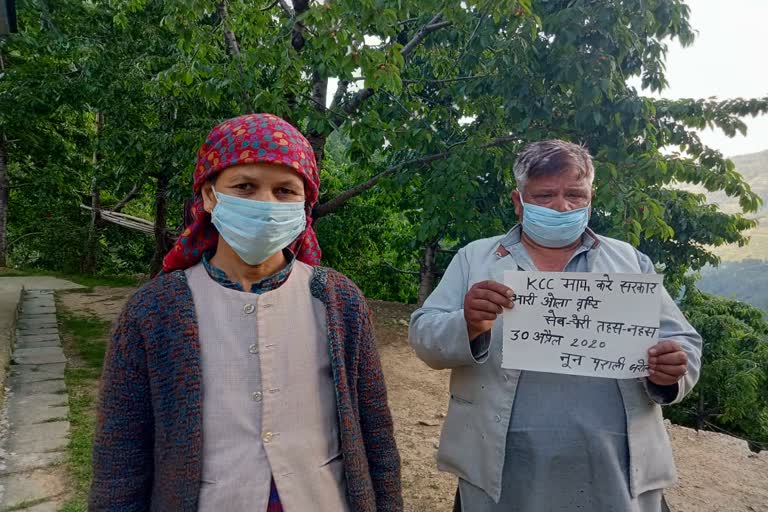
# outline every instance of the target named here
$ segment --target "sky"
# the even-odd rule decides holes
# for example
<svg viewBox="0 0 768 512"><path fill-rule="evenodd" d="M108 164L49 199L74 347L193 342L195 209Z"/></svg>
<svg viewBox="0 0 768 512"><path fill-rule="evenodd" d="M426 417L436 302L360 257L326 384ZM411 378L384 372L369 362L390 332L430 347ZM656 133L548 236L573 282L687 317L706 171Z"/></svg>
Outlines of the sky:
<svg viewBox="0 0 768 512"><path fill-rule="evenodd" d="M676 41L668 41L669 49L666 62L666 74L669 86L660 96L671 99L684 98L704 98L715 97L719 99L768 97L768 56L764 53L768 45L768 0L686 0L686 4L691 8L690 23L698 34L692 46L684 48ZM719 131L707 130L699 132L703 142L728 157L768 150L768 114L756 118L748 117L744 119L748 128L747 137L739 135L731 139ZM337 79L330 79L327 101L329 105L337 86ZM639 88L640 79L633 80L629 82ZM651 96L650 90L642 92ZM371 45L378 42L370 40Z"/></svg>
<svg viewBox="0 0 768 512"><path fill-rule="evenodd" d="M661 93L662 97L673 99L680 98L707 98L715 95L718 99L768 97L768 58L765 53L768 43L768 0L686 0L691 9L690 22L698 36L691 47L684 48L676 41L669 43L666 70L669 88ZM751 153L768 150L768 115L755 118L748 117L744 119L748 127L747 137L739 135L732 139L719 132L708 130L701 132L703 142L729 156Z"/></svg>

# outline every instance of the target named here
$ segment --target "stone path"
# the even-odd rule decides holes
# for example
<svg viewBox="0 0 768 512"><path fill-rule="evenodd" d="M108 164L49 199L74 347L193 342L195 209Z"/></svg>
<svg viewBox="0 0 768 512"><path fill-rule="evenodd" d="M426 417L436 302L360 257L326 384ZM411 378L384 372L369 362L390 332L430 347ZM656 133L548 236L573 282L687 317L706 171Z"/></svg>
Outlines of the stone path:
<svg viewBox="0 0 768 512"><path fill-rule="evenodd" d="M68 401L64 377L66 360L60 343L53 290L25 290L22 295L20 312L17 324L15 349L12 355L2 422L7 431L0 455L0 512L11 509L35 512L49 512L58 510L61 505L60 499L66 490L60 465L65 461L69 438Z"/></svg>

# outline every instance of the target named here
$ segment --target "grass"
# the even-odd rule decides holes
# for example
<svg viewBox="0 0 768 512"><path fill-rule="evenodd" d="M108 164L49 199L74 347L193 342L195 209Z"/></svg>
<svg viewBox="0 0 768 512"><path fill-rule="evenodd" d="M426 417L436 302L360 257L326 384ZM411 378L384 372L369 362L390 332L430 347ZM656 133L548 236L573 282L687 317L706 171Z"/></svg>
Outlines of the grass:
<svg viewBox="0 0 768 512"><path fill-rule="evenodd" d="M135 276L126 275L104 276L97 276L74 273L69 273L39 269L32 269L2 268L0 271L0 277L50 276L68 280L87 288L92 288L97 286L118 287L135 287L141 284L142 278Z"/></svg>
<svg viewBox="0 0 768 512"><path fill-rule="evenodd" d="M109 332L110 322L91 316L59 312L59 319L63 334L70 337L72 347L77 355L82 359L87 367L101 369L106 349L106 340Z"/></svg>
<svg viewBox="0 0 768 512"><path fill-rule="evenodd" d="M91 457L95 420L96 396L110 326L110 322L90 316L77 315L69 313L59 313L61 328L69 361L65 374L66 387L69 393L69 420L71 425L69 449L69 470L73 480L72 494L62 509L63 512L85 512L87 508L87 496L92 476Z"/></svg>

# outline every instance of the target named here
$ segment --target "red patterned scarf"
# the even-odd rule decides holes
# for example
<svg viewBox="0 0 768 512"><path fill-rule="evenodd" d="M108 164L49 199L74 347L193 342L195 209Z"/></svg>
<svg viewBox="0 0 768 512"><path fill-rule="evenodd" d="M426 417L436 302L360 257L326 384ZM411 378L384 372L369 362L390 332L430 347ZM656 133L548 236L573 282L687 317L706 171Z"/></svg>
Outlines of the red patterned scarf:
<svg viewBox="0 0 768 512"><path fill-rule="evenodd" d="M218 234L210 219L210 215L204 209L201 191L202 185L212 176L229 167L242 164L265 163L284 166L294 169L304 179L306 200L307 228L289 247L299 260L312 266L320 264L321 252L312 224L311 212L318 199L320 181L314 154L310 144L298 130L283 119L270 114L250 114L225 121L213 129L198 152L193 188L195 196L191 209L192 220L163 261L163 272L189 268L199 262L205 252L216 247L218 242Z"/></svg>

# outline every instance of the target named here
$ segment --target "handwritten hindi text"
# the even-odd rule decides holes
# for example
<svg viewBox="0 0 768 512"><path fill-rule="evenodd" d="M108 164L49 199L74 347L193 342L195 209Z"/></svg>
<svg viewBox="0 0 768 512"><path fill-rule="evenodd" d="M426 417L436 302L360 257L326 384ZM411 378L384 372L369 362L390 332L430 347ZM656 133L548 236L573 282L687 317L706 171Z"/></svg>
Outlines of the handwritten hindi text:
<svg viewBox="0 0 768 512"><path fill-rule="evenodd" d="M506 271L504 275L505 284L515 291L515 307L503 314L503 367L507 368L612 378L634 378L648 375L647 350L658 341L663 276L650 274L567 273Z"/></svg>

